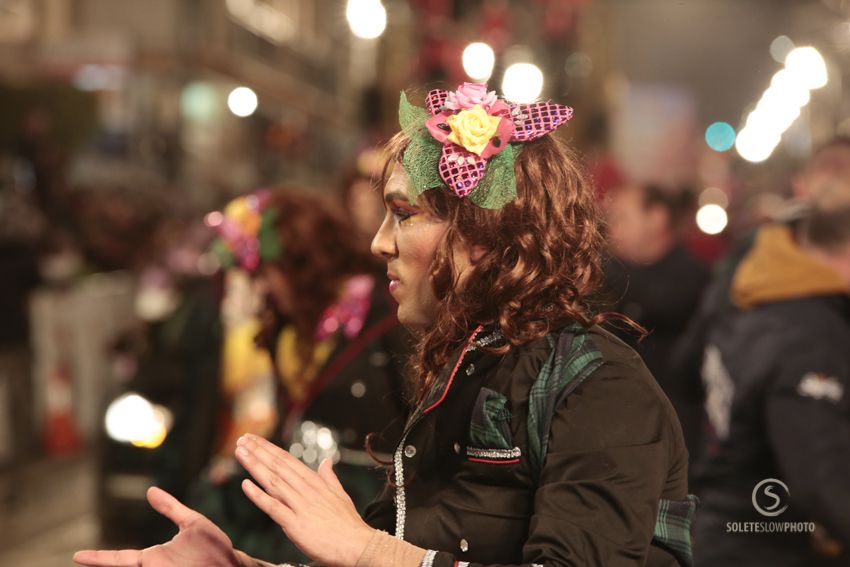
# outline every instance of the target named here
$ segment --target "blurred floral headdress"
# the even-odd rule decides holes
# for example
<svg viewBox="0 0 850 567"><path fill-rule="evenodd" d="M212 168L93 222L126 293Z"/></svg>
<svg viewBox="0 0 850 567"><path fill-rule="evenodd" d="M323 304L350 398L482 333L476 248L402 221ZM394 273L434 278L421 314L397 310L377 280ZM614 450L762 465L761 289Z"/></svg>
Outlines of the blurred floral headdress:
<svg viewBox="0 0 850 567"><path fill-rule="evenodd" d="M274 229L274 225L278 217L278 210L268 206L272 193L264 188L251 194L239 197L230 202L221 212L216 211L208 214L205 223L217 231L220 237L211 244L211 250L218 258L224 268L238 267L250 272L256 270L262 262L273 261L279 258L283 252L283 247Z"/></svg>
<svg viewBox="0 0 850 567"><path fill-rule="evenodd" d="M444 186L461 199L467 197L481 208L501 208L516 197L514 160L522 144L549 133L570 120L573 114L573 108L549 102L526 104L509 103L497 97L495 91L487 91L486 84L464 83L454 92L438 89L428 92L425 109L411 105L403 91L400 98L399 121L402 130L411 140L404 154L403 164L411 180L413 198L430 189Z"/></svg>

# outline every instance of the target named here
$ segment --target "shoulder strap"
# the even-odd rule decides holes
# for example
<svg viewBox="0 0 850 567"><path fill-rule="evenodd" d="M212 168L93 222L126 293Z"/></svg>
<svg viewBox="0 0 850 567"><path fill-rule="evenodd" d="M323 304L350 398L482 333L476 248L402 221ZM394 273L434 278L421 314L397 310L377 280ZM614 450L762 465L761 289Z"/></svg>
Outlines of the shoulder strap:
<svg viewBox="0 0 850 567"><path fill-rule="evenodd" d="M556 409L570 393L598 368L603 364L603 358L591 339L588 330L578 325L573 325L556 334L545 337L551 348L550 355L540 371L529 392L528 432L529 458L534 471L539 478L548 447L549 433Z"/></svg>

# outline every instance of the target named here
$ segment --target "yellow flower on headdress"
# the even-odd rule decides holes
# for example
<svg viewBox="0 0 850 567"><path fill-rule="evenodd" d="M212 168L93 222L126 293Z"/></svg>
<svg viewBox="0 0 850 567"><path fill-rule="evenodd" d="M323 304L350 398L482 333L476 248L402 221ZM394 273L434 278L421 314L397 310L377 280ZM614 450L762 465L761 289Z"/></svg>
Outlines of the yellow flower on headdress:
<svg viewBox="0 0 850 567"><path fill-rule="evenodd" d="M235 199L224 208L224 215L238 225L242 233L254 236L258 234L262 219L261 214L256 210L248 206L247 200L247 196Z"/></svg>
<svg viewBox="0 0 850 567"><path fill-rule="evenodd" d="M480 156L496 133L501 119L500 117L490 115L480 104L476 104L472 109L466 109L448 117L446 121L452 131L449 135L448 140L463 147L470 152Z"/></svg>

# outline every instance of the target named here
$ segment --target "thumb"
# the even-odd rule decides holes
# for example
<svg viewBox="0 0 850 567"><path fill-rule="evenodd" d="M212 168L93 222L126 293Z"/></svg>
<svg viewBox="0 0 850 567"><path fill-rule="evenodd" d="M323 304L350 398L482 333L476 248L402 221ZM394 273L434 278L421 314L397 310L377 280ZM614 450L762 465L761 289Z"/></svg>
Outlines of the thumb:
<svg viewBox="0 0 850 567"><path fill-rule="evenodd" d="M203 517L201 514L187 507L181 503L169 493L156 487L150 487L147 492L147 499L151 506L158 512L172 521L181 529L186 527L194 521Z"/></svg>
<svg viewBox="0 0 850 567"><path fill-rule="evenodd" d="M349 497L339 480L333 469L332 461L329 457L323 460L318 469L318 475L332 491L342 498L349 499Z"/></svg>

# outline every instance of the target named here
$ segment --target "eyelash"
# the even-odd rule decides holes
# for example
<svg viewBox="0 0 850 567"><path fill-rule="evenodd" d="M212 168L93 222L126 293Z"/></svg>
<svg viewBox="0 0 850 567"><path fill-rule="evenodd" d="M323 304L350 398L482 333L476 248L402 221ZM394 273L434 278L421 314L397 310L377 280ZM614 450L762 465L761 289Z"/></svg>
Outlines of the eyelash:
<svg viewBox="0 0 850 567"><path fill-rule="evenodd" d="M404 210L400 209L395 209L391 212L400 224L416 214L409 211Z"/></svg>

